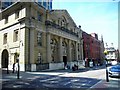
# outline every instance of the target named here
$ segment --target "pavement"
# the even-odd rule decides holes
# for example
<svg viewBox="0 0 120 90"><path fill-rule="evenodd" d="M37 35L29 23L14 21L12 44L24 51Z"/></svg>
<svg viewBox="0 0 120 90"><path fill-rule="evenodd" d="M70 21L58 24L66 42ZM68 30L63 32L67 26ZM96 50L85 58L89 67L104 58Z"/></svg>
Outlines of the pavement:
<svg viewBox="0 0 120 90"><path fill-rule="evenodd" d="M17 79L17 71L16 73L12 73L11 70L9 74L6 73L6 71L2 71L2 74L0 76L1 77L0 80L0 84L3 84L1 83L5 81L9 81L13 82L11 81L15 82L16 80L19 81L17 80L21 81L25 81L27 79L31 80L32 79L37 79L40 75L42 76L57 75L64 75L69 72L70 73L75 73L86 72L92 70L102 69L106 67L100 66L92 68L90 68L78 69L80 70L73 71L69 69L65 70L54 70L48 71L34 72L20 72L20 77L19 75L20 79ZM95 90L99 89L102 90L120 90L120 78L108 78L110 79L109 82L106 82L106 80L102 80L97 83L88 89L89 90Z"/></svg>
<svg viewBox="0 0 120 90"><path fill-rule="evenodd" d="M107 88L107 90L109 89L112 90L120 90L120 86L118 85L120 85L120 81L118 82L115 81L117 80L111 80L108 82L105 81L107 80L102 80L96 84L92 87L90 88L93 90L97 88L103 89L102 90Z"/></svg>

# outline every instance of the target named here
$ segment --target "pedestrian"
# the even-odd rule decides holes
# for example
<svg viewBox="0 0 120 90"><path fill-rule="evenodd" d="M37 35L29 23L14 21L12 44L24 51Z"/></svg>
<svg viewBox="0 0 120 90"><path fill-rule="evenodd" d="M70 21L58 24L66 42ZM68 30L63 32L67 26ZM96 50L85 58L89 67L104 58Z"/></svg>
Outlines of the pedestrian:
<svg viewBox="0 0 120 90"><path fill-rule="evenodd" d="M16 62L15 65L15 72L19 71L18 70L18 62Z"/></svg>
<svg viewBox="0 0 120 90"><path fill-rule="evenodd" d="M15 63L13 63L13 72L12 73L16 72L15 71Z"/></svg>
<svg viewBox="0 0 120 90"><path fill-rule="evenodd" d="M83 60L83 65L85 68L85 60Z"/></svg>

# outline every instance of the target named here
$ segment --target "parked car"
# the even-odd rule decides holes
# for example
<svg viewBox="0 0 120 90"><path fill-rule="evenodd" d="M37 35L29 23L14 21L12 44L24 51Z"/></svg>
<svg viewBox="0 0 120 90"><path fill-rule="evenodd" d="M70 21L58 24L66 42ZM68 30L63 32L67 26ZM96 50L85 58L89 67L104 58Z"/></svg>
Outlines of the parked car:
<svg viewBox="0 0 120 90"><path fill-rule="evenodd" d="M109 69L109 76L112 77L120 77L120 62L119 64L111 66Z"/></svg>

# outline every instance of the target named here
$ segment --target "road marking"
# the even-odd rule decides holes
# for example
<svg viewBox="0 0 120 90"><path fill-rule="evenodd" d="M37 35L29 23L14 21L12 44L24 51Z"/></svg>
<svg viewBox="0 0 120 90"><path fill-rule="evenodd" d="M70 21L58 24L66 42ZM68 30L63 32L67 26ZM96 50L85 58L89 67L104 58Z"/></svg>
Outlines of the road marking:
<svg viewBox="0 0 120 90"><path fill-rule="evenodd" d="M72 82L68 82L63 85L67 85L71 83Z"/></svg>
<svg viewBox="0 0 120 90"><path fill-rule="evenodd" d="M101 80L95 84L89 88L93 88L98 84L102 82L102 80ZM89 89L88 88L88 90L89 90Z"/></svg>
<svg viewBox="0 0 120 90"><path fill-rule="evenodd" d="M54 78L50 78L43 80L38 80L41 82L46 82L47 81L59 79L59 77L52 77Z"/></svg>

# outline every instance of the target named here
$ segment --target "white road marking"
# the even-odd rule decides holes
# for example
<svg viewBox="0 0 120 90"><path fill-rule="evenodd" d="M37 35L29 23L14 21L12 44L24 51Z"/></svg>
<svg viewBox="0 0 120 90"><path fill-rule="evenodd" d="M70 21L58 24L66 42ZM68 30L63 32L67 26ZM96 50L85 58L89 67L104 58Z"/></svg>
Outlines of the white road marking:
<svg viewBox="0 0 120 90"><path fill-rule="evenodd" d="M102 82L102 80L98 82L89 88L94 88L96 85Z"/></svg>

